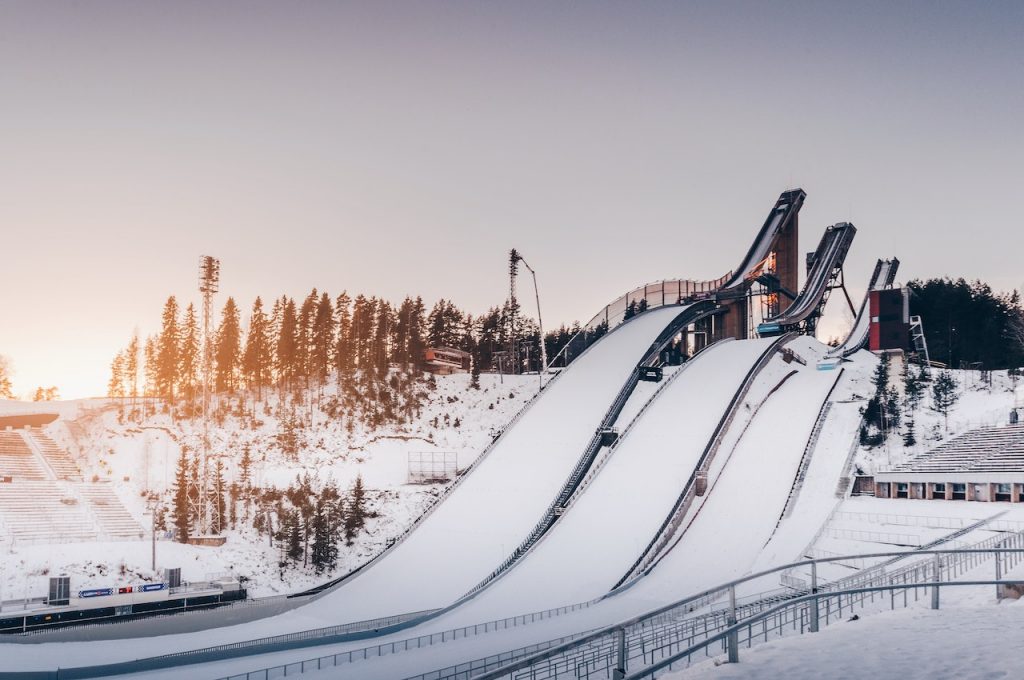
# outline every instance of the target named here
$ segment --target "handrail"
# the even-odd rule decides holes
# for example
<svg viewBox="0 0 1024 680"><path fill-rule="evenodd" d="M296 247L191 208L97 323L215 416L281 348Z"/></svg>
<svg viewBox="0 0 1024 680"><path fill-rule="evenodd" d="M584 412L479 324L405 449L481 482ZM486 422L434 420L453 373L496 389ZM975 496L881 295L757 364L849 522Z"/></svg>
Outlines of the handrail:
<svg viewBox="0 0 1024 680"><path fill-rule="evenodd" d="M627 321L625 314L630 302L634 302L641 299L646 302L646 308L642 311L650 311L659 307L685 304L689 301L699 301L711 299L727 278L732 277L732 271L720 278L706 281L701 281L682 279L654 281L632 290L610 302L582 326L549 361L545 370L554 368L558 359L565 355L562 365L566 366L576 359L568 359L568 353L578 338L586 336L603 323L607 325L606 333L617 328ZM657 296L660 291L661 302L655 297L652 302L651 295ZM675 291L667 290L674 283ZM617 310L612 314L613 306ZM675 297L665 297L670 294Z"/></svg>
<svg viewBox="0 0 1024 680"><path fill-rule="evenodd" d="M577 639L549 649L493 671L474 677L473 680L500 680L515 671L526 669L537 663L560 655L596 640L608 637L633 626L640 625L649 620L707 597L779 572L799 567L841 562L857 559L868 559L906 556L906 552L882 552L876 553L856 554L800 561L778 566L723 583L691 596L594 631ZM1015 548L995 548L939 549L916 551L912 555L986 555L1014 553L1024 553L1024 546ZM896 589L934 586L935 581L917 585L899 584ZM843 591L822 591L808 595L835 596ZM1012 538L1020 542L1024 534L1014 534ZM1017 583L1013 580L1000 580L1002 584ZM790 597L788 603L806 595Z"/></svg>
<svg viewBox="0 0 1024 680"><path fill-rule="evenodd" d="M776 339L762 353L756 362L747 373L742 383L735 393L710 438L694 470L691 474L672 508L645 548L624 575L613 586L609 594L614 593L626 583L637 576L637 572L650 568L674 533L673 525L678 523L694 498L697 477L709 465L717 450L742 401L745 397L756 378L782 345L792 340L796 334L786 334Z"/></svg>
<svg viewBox="0 0 1024 680"><path fill-rule="evenodd" d="M914 589L932 589L939 590L943 587L1024 585L1024 579L996 579L989 580L906 582L868 587L806 594L772 607L740 621L692 646L635 673L624 677L624 680L641 680L654 677L654 673L665 669L713 644L728 640L742 629L767 619L779 612L823 599L839 598L861 594L907 591ZM1004 551L1016 553L1024 552L1024 547ZM483 680L483 675L473 680Z"/></svg>

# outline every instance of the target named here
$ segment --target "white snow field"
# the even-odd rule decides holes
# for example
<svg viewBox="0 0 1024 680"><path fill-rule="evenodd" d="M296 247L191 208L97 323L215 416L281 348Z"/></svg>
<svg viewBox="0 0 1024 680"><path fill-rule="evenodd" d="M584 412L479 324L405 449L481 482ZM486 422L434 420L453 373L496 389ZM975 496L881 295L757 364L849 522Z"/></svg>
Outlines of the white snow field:
<svg viewBox="0 0 1024 680"><path fill-rule="evenodd" d="M739 664L716 664L712 660L689 669L660 676L664 680L818 680L822 678L869 678L911 680L1024 678L1024 665L1012 641L1024 621L1024 603L1005 601L999 604L960 604L935 611L921 607L871 614L854 621L833 624L814 634L789 637L741 650Z"/></svg>
<svg viewBox="0 0 1024 680"><path fill-rule="evenodd" d="M649 311L609 333L575 361L543 393L470 474L412 533L364 572L315 601L290 612L251 623L203 632L134 640L128 649L122 642L62 643L60 647L71 665L132 658L206 646L446 606L477 584L523 540L539 519L577 461L614 398L660 332L683 308L676 306ZM51 662L18 646L5 655L2 664L26 662L33 668L47 668Z"/></svg>
<svg viewBox="0 0 1024 680"><path fill-rule="evenodd" d="M142 674L146 678L219 677L407 639L508 616L591 599L588 606L528 624L482 633L382 656L302 677L351 677L365 680L402 678L613 623L734 578L796 559L815 543L835 550L848 543L852 553L881 549L877 544L821 536L820 531L837 504L836 485L849 460L865 460L855 444L861 406L876 359L866 351L853 355L844 372L815 370L828 347L803 336L787 344L803 362L785 363L779 354L768 363L748 392L709 470L709 492L694 503L683 520L681 538L648 575L612 596L596 600L623 574L660 524L718 420L740 381L769 341L734 341L715 346L689 364L660 392L554 527L517 565L473 599L446 614L401 632L369 639L252 656ZM598 343L551 386L457 490L407 540L366 573L310 605L261 621L197 633L120 641L6 646L0 656L0 670L52 669L54 657L67 667L130 659L289 632L365 618L368 611L403 612L450 603L486 575L533 526L554 495L633 366L676 309L644 314ZM881 519L838 516L829 526L851 530L879 528L899 514L981 517L1005 510L1009 504L932 503L927 501L849 499L839 506L842 512L882 515ZM810 451L805 479L787 517L780 521L811 432L826 396L832 403L817 445ZM618 424L623 429L657 388L642 383ZM928 524L914 529L894 524L892 530L930 540L944 534ZM964 417L1005 396L978 397L965 396ZM426 567L453 569L463 576L439 579L437 589ZM482 535L444 534L463 524L477 527ZM414 538L430 526L430 540L416 545ZM564 416L573 419L577 433L561 428ZM477 543L492 550L486 559L475 554ZM367 578L384 565L389 579ZM740 677L784 677L770 671ZM546 442L558 438L562 449L546 449ZM460 494L465 494L456 514L450 509ZM499 522L496 536L486 530L492 521ZM543 472L549 465L559 467L558 475ZM409 549L400 563L386 563ZM459 552L430 554L439 547ZM806 665L820 673L820 660ZM978 530L963 539L987 536Z"/></svg>

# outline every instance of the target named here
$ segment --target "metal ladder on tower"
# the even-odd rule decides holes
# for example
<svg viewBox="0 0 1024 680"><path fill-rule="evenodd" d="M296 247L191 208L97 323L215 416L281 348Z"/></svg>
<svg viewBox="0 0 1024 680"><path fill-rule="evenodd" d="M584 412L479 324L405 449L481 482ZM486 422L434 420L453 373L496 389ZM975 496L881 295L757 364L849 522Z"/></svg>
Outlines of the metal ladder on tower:
<svg viewBox="0 0 1024 680"><path fill-rule="evenodd" d="M912 343L915 351L922 362L923 370L928 371L931 365L930 358L923 329L923 324L920 316L910 316L910 331Z"/></svg>

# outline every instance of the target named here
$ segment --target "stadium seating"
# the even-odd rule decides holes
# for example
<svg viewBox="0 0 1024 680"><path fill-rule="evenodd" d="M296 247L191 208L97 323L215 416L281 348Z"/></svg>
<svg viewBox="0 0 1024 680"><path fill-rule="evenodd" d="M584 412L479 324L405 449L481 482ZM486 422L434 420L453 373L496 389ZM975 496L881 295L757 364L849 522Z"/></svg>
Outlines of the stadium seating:
<svg viewBox="0 0 1024 680"><path fill-rule="evenodd" d="M7 534L16 542L62 542L94 540L98 537L94 520L83 505L65 485L54 481L18 481L14 483L0 485L0 520L5 526Z"/></svg>
<svg viewBox="0 0 1024 680"><path fill-rule="evenodd" d="M1010 426L975 430L956 437L944 443L935 449L916 456L896 467L894 471L921 472L958 472L962 471L981 472L1019 472L1024 469L1024 425Z"/></svg>
<svg viewBox="0 0 1024 680"><path fill-rule="evenodd" d="M0 477L12 477L16 480L45 480L47 476L46 471L29 446L18 431L0 431Z"/></svg>
<svg viewBox="0 0 1024 680"><path fill-rule="evenodd" d="M25 435L34 442L38 450L46 460L58 479L81 481L82 477L81 472L67 450L57 445L52 438L42 431L37 429L24 430Z"/></svg>
<svg viewBox="0 0 1024 680"><path fill-rule="evenodd" d="M98 523L101 535L109 539L133 539L143 537L144 533L143 529L127 510L118 497L110 483L81 483L76 486L79 493L88 503Z"/></svg>

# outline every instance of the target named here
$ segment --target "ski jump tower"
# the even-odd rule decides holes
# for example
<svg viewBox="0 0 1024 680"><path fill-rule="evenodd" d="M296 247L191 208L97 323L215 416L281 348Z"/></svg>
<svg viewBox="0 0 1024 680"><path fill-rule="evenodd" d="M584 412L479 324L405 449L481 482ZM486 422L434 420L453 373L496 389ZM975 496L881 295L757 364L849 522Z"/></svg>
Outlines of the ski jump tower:
<svg viewBox="0 0 1024 680"><path fill-rule="evenodd" d="M796 297L799 286L798 278L800 266L798 214L807 194L801 189L794 189L781 194L740 267L735 270L732 279L720 289L716 299L726 309L723 320L723 336L744 339L749 337L752 299L751 288L755 282L762 284L769 298L768 314L772 316L778 313L780 304L779 296L787 296L791 302Z"/></svg>

